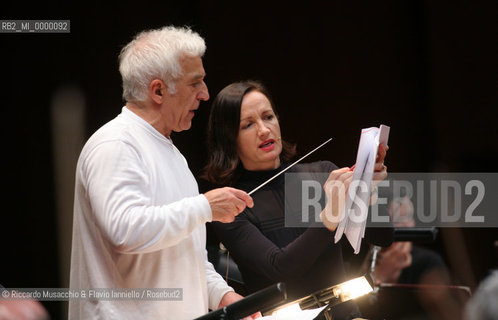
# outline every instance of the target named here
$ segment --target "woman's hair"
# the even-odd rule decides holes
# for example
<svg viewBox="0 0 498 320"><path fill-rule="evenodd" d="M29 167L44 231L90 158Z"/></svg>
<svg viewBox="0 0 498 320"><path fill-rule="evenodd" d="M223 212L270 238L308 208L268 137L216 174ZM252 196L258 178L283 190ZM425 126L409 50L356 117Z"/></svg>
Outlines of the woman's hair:
<svg viewBox="0 0 498 320"><path fill-rule="evenodd" d="M201 36L187 27L181 27L167 26L160 29L144 31L140 33L128 44L122 49L119 58L119 70L122 76L123 88L123 98L127 101L144 101L147 95L147 89L151 81L155 79L159 79L165 82L168 86L171 93L175 93L175 82L182 74L182 69L179 60L183 55L192 56L203 56L206 49L205 42Z"/></svg>
<svg viewBox="0 0 498 320"><path fill-rule="evenodd" d="M239 131L242 100L246 94L252 91L258 91L265 95L269 100L273 110L278 120L278 115L268 91L260 82L254 81L241 81L229 85L220 91L212 103L208 125L208 152L209 156L208 163L204 170L203 178L218 185L234 185L240 174L240 161L237 151L237 139ZM295 145L286 142L282 139L282 152L280 156L282 160L289 161L295 154Z"/></svg>

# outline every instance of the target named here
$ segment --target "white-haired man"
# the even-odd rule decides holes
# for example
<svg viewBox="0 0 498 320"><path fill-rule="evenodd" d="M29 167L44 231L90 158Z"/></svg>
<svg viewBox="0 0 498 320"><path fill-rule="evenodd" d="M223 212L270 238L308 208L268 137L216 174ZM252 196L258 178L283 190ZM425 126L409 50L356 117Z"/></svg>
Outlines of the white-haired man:
<svg viewBox="0 0 498 320"><path fill-rule="evenodd" d="M202 59L205 49L204 40L196 33L187 28L165 27L161 29L142 32L120 52L120 70L123 81L123 94L126 104L119 115L94 133L84 147L77 162L70 286L75 289L104 288L154 288L181 289L173 292L170 300L153 301L149 299L113 300L95 299L70 299L69 319L191 319L241 298L222 279L207 260L205 248L205 223L209 221L231 222L245 207L253 205L252 198L243 191L231 188L218 189L199 195L198 187L185 159L174 145L170 137L171 133L189 129L196 110L201 102L209 99Z"/></svg>

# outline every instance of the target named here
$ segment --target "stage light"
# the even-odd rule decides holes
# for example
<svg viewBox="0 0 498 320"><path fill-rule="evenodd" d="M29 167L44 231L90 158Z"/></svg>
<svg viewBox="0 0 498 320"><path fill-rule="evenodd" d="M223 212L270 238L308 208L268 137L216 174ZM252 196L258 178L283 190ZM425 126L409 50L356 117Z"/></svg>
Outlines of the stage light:
<svg viewBox="0 0 498 320"><path fill-rule="evenodd" d="M363 276L345 282L338 285L333 288L334 295L338 298L340 298L342 302L357 298L373 291L373 288L364 276Z"/></svg>
<svg viewBox="0 0 498 320"><path fill-rule="evenodd" d="M314 293L298 301L298 302L302 310L316 308L325 305L333 306L337 304L351 300L367 294L373 291L373 283L371 279L367 279L368 276L362 276L333 286L329 287Z"/></svg>
<svg viewBox="0 0 498 320"><path fill-rule="evenodd" d="M198 318L196 320L215 320L223 319L232 320L239 319L252 314L260 310L265 316L270 315L274 319L314 319L318 314L324 310L330 310L333 314L334 306L346 301L353 299L372 292L373 288L371 283L367 275L350 280L334 286L329 287L297 300L291 301L287 300L287 295L284 283L280 283L254 293L241 300Z"/></svg>

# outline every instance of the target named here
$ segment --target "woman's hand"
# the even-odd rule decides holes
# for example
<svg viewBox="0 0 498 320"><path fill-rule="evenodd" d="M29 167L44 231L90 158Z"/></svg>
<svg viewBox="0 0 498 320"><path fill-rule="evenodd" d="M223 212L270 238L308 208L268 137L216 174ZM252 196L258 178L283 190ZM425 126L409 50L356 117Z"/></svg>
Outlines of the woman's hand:
<svg viewBox="0 0 498 320"><path fill-rule="evenodd" d="M325 207L320 214L320 218L323 224L331 231L335 231L339 222L341 221L350 184L352 180L353 172L351 169L346 167L331 172L323 187L327 198L327 202Z"/></svg>
<svg viewBox="0 0 498 320"><path fill-rule="evenodd" d="M384 165L384 160L386 156L388 148L390 147L382 145L379 145L377 155L376 162L374 167L374 171L373 180L375 184L374 187L379 182L387 177L387 166Z"/></svg>
<svg viewBox="0 0 498 320"><path fill-rule="evenodd" d="M380 144L378 149L376 161L374 168L374 173L372 183L372 194L370 200L370 206L376 203L378 197L377 190L377 184L382 180L386 179L387 175L387 166L384 165L384 160L386 156L389 147L382 144Z"/></svg>
<svg viewBox="0 0 498 320"><path fill-rule="evenodd" d="M351 183L353 175L353 170L347 167L332 171L324 185L324 190L327 197L327 202L325 208L320 214L321 222L331 231L335 231L339 222L341 221L344 209L349 187ZM388 147L381 144L378 149L376 161L374 168L374 172L372 184L372 188L373 192L370 200L370 204L377 202L377 184L387 177L387 167L383 164L387 153Z"/></svg>

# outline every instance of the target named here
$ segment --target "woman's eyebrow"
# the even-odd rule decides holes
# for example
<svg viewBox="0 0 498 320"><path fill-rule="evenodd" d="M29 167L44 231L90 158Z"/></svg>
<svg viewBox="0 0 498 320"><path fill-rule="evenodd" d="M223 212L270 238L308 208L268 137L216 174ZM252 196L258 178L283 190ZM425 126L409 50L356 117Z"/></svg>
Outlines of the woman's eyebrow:
<svg viewBox="0 0 498 320"><path fill-rule="evenodd" d="M241 118L240 122L242 122L242 121L251 119L253 116L248 116L244 118Z"/></svg>
<svg viewBox="0 0 498 320"><path fill-rule="evenodd" d="M262 116L263 115L267 113L273 113L273 109L269 108L270 109L266 109L261 112ZM241 118L241 122L245 120L249 120L253 118L253 115L251 115L244 118Z"/></svg>

